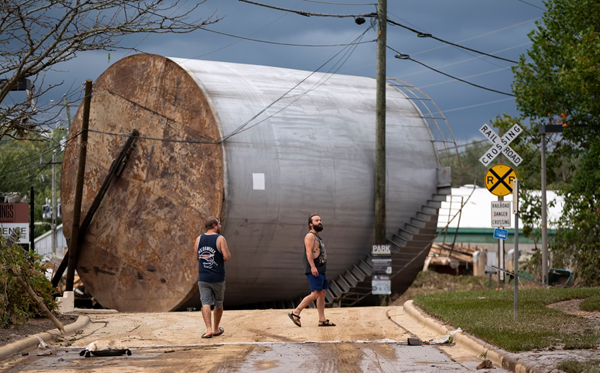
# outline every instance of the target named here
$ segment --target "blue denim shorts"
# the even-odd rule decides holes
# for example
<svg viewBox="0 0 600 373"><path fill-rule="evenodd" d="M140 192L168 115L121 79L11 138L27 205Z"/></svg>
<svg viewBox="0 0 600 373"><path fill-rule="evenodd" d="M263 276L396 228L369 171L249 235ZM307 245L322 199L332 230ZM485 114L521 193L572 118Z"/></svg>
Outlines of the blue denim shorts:
<svg viewBox="0 0 600 373"><path fill-rule="evenodd" d="M319 291L324 290L329 288L328 282L327 278L325 274L319 273L319 277L315 277L312 273L310 274L306 274L308 280L310 285L310 291L312 292L316 290Z"/></svg>

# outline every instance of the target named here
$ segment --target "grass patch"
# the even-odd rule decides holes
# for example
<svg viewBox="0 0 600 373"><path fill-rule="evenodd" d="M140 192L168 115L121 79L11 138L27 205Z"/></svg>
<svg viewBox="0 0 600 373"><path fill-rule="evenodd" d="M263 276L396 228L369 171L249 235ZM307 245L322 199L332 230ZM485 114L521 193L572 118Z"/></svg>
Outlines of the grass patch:
<svg viewBox="0 0 600 373"><path fill-rule="evenodd" d="M581 310L593 312L594 311L600 311L600 295L596 295L585 299L585 300L581 302L579 306Z"/></svg>
<svg viewBox="0 0 600 373"><path fill-rule="evenodd" d="M591 360L583 362L572 360L568 360L560 363L557 368L567 373L600 373L600 360Z"/></svg>
<svg viewBox="0 0 600 373"><path fill-rule="evenodd" d="M514 294L511 289L496 291L475 291L429 295L420 295L414 298L414 303L433 316L455 327L460 327L467 332L487 342L511 352L527 351L555 346L567 349L589 349L600 345L600 327L591 320L567 314L561 311L545 307L549 304L572 299L587 299L593 297L600 297L600 288L561 288L557 289L527 289L519 290L518 322L514 321L513 305Z"/></svg>
<svg viewBox="0 0 600 373"><path fill-rule="evenodd" d="M435 271L421 271L415 279L410 287L401 295L396 294L392 296L393 305L402 305L406 301L412 299L418 295L429 294L436 294L452 292L479 291L488 290L489 286L489 278L478 276L458 276L447 274L436 273ZM491 286L492 290L498 287L497 276L493 276Z"/></svg>

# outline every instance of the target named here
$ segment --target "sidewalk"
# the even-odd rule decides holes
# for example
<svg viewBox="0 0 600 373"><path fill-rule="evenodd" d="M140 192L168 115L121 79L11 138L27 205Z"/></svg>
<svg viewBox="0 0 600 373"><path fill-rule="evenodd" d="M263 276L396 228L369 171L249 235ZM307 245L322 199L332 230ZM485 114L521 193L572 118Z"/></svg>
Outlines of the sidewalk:
<svg viewBox="0 0 600 373"><path fill-rule="evenodd" d="M564 360L585 360L598 359L600 355L599 349L591 350L548 350L513 353L500 349L464 332L454 334L454 339L457 345L459 345L470 352L473 356L484 357L492 361L494 365L502 367L510 371L520 373L530 372L535 373L553 373L562 372L555 367ZM409 315L421 325L438 335L445 335L454 329L431 317L414 305L412 300L404 303L403 308Z"/></svg>

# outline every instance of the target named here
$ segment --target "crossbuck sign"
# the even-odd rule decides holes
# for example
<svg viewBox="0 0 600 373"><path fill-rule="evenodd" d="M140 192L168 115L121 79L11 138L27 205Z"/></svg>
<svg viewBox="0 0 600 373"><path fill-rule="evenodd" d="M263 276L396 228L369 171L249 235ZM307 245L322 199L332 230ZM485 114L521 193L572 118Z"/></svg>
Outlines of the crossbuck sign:
<svg viewBox="0 0 600 373"><path fill-rule="evenodd" d="M480 158L480 162L486 166L501 153L505 155L515 166L519 166L522 161L522 159L509 145L515 138L523 132L522 128L516 123L504 136L500 137L491 127L486 124L481 127L480 132L494 145Z"/></svg>

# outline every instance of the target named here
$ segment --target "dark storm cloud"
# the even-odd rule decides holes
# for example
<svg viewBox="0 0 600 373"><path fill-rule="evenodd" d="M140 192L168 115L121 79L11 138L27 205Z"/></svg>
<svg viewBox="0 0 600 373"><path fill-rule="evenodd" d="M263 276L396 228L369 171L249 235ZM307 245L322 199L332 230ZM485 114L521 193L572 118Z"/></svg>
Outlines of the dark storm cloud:
<svg viewBox="0 0 600 373"><path fill-rule="evenodd" d="M410 1L388 0L389 18L446 40L489 53L509 49L497 55L515 60L529 48L527 35L535 26L533 19L541 17L542 11L517 0L428 0ZM197 31L191 34L175 35L138 35L122 39L123 45L147 52L168 56L274 66L312 71L340 50L340 48L316 48L270 45L237 39L204 31ZM233 0L210 0L200 7L201 15L216 14L223 19L209 29L241 36L283 43L308 44L333 44L349 42L370 26L368 22L359 26L351 19L307 17L252 5ZM443 111L448 109L447 118L457 139L464 140L481 137L477 131L482 125L503 112L517 114L512 98L457 82L431 71L422 72L425 68L413 62L394 58L395 53L388 51L387 76L405 80L423 89ZM435 40L419 38L411 31L388 25L388 45L423 63L452 75L489 88L511 93L512 74L509 63L486 57L452 47ZM49 84L65 80L65 87L75 84L79 85L87 78L95 79L114 62L125 56L126 51L111 52L109 61L107 52L82 53L74 60L59 66L58 71L49 72L46 79ZM375 12L375 6L330 5L298 0L263 0L277 6L323 13L349 14ZM375 73L375 43L359 46L345 64L340 68L339 73L373 77ZM368 0L331 0L330 2L353 3L376 3ZM377 34L371 30L364 36L363 41L374 40ZM50 98L57 101L63 93L59 87ZM529 0L532 4L543 7L541 0ZM289 88L282 86L282 93Z"/></svg>

